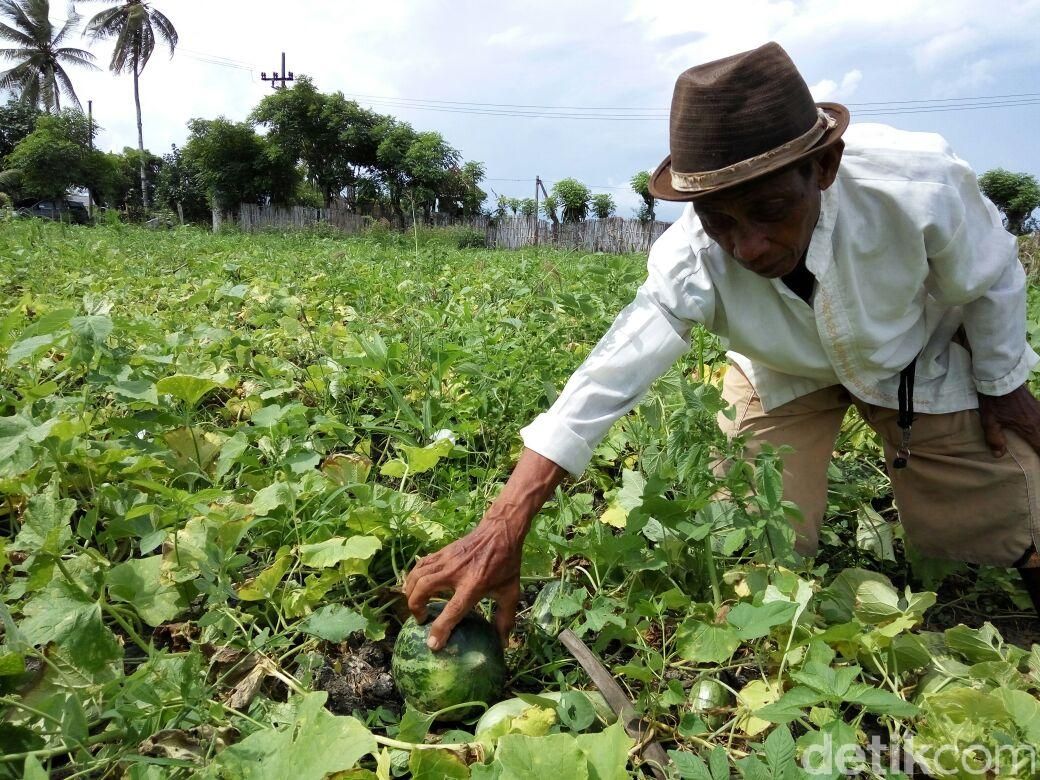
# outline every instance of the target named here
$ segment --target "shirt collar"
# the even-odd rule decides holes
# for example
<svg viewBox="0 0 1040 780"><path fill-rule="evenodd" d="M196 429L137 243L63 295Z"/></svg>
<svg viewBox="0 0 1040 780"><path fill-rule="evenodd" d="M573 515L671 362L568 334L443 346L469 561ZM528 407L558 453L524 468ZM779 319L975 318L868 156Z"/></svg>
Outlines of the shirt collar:
<svg viewBox="0 0 1040 780"><path fill-rule="evenodd" d="M821 213L811 238L806 257L806 266L813 275L818 278L829 268L833 260L833 247L831 239L835 224L840 198L840 181L837 177L829 188L821 192Z"/></svg>

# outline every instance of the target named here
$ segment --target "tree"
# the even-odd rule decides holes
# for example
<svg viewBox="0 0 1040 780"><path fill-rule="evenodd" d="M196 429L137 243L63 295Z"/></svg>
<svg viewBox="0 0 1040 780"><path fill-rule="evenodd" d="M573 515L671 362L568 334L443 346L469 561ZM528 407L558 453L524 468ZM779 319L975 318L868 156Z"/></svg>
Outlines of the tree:
<svg viewBox="0 0 1040 780"><path fill-rule="evenodd" d="M1000 167L986 172L979 179L979 186L985 196L990 199L1004 215L1007 230L1016 235L1022 235L1036 228L1036 220L1029 218L1033 211L1040 207L1040 185L1034 176L1023 173L1013 173Z"/></svg>
<svg viewBox="0 0 1040 780"><path fill-rule="evenodd" d="M612 196L608 194L601 193L594 195L591 202L593 211L598 219L605 219L610 217L616 211L616 204Z"/></svg>
<svg viewBox="0 0 1040 780"><path fill-rule="evenodd" d="M653 222L655 219L655 200L649 190L649 184L650 174L646 171L640 171L631 178L630 183L633 190L643 199L644 203L637 214L637 218L641 221L648 222Z"/></svg>
<svg viewBox="0 0 1040 780"><path fill-rule="evenodd" d="M449 178L449 172L461 163L461 153L448 144L440 133L433 131L419 132L409 147L404 159L404 165L408 186L415 203L421 207L425 220L429 219L437 199L438 194Z"/></svg>
<svg viewBox="0 0 1040 780"><path fill-rule="evenodd" d="M214 120L193 119L188 122L189 136L183 151L184 161L194 170L199 181L203 186L214 210L236 212L241 203L260 203L267 199L285 203L294 191L299 178L296 169L281 156L271 153L270 146L249 124L242 122L235 123L221 117Z"/></svg>
<svg viewBox="0 0 1040 780"><path fill-rule="evenodd" d="M155 198L156 205L177 212L187 221L202 222L209 216L209 206L207 192L199 170L183 153L176 145L171 145L171 152L162 156L163 163L157 176Z"/></svg>
<svg viewBox="0 0 1040 780"><path fill-rule="evenodd" d="M416 138L416 133L410 124L402 122L388 116L378 123L373 131L377 144L376 163L375 167L380 184L384 187L389 205L398 222L398 226L403 229L404 225L404 212L401 202L408 183L408 177L405 170L405 159L409 149Z"/></svg>
<svg viewBox="0 0 1040 780"><path fill-rule="evenodd" d="M438 192L438 209L455 217L472 217L480 214L483 203L487 197L484 191L479 185L485 176L486 168L482 162L468 161L460 167L453 167L447 171Z"/></svg>
<svg viewBox="0 0 1040 780"><path fill-rule="evenodd" d="M143 128L139 89L139 78L154 50L157 37L167 44L172 57L178 41L178 35L169 18L142 0L128 0L122 4L104 10L95 15L87 24L87 33L93 39L99 41L116 38L109 69L115 74L132 72L138 132L138 149L140 153L140 175L144 210L149 208L145 149L143 141Z"/></svg>
<svg viewBox="0 0 1040 780"><path fill-rule="evenodd" d="M559 223L558 214L559 204L555 195L551 194L543 199L541 207L543 214L552 221L555 225Z"/></svg>
<svg viewBox="0 0 1040 780"><path fill-rule="evenodd" d="M0 164L20 141L34 130L41 111L36 106L11 99L6 105L0 107Z"/></svg>
<svg viewBox="0 0 1040 780"><path fill-rule="evenodd" d="M325 207L349 185L356 183L362 170L375 167L377 146L372 131L383 117L348 100L339 92L329 95L319 92L309 77L301 76L292 88L279 90L263 99L250 115L250 120L269 129L267 138L284 156L304 165L306 177L321 194Z"/></svg>
<svg viewBox="0 0 1040 780"><path fill-rule="evenodd" d="M71 187L92 187L98 167L97 158L102 154L90 148L90 133L87 118L80 113L68 109L60 115L45 115L40 117L34 130L19 142L7 157L7 168L0 176L0 186L9 187L20 197L41 200L61 200Z"/></svg>
<svg viewBox="0 0 1040 780"><path fill-rule="evenodd" d="M78 65L97 70L93 55L85 50L62 46L65 40L75 29L81 17L70 9L68 20L57 32L49 20L49 0L0 0L0 16L10 23L0 21L0 40L14 44L15 48L0 49L0 57L16 63L11 69L0 73L0 88L17 91L21 102L40 107L49 113L60 113L62 92L67 96L78 109L81 105L64 65Z"/></svg>
<svg viewBox="0 0 1040 780"><path fill-rule="evenodd" d="M555 183L552 189L552 193L562 206L564 222L579 222L585 220L588 214L591 192L585 185L572 178L566 178Z"/></svg>
<svg viewBox="0 0 1040 780"><path fill-rule="evenodd" d="M520 213L526 217L531 217L535 215L536 207L536 203L534 198L524 198L520 200Z"/></svg>

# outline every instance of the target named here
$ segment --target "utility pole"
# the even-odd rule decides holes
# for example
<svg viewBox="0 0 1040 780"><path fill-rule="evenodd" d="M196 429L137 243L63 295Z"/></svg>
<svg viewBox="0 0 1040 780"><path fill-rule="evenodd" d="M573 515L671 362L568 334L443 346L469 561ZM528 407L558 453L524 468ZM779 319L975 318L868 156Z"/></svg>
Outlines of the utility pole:
<svg viewBox="0 0 1040 780"><path fill-rule="evenodd" d="M93 152L93 135L92 100L88 100L88 139L89 149ZM88 186L88 216L93 217L93 199L91 190Z"/></svg>
<svg viewBox="0 0 1040 780"><path fill-rule="evenodd" d="M273 89L284 89L287 81L294 81L294 75L292 71L286 72L286 57L285 52L281 52L281 72L275 71L269 78L266 72L261 73L262 81L270 81Z"/></svg>
<svg viewBox="0 0 1040 780"><path fill-rule="evenodd" d="M538 246L539 240L539 188L541 184L540 176L536 175L535 190L534 228L534 246Z"/></svg>

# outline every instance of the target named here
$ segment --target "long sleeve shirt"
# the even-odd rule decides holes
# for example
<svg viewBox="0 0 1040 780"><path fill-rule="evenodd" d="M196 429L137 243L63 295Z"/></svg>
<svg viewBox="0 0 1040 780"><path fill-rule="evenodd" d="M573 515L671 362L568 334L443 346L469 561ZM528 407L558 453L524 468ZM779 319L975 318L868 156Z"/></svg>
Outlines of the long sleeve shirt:
<svg viewBox="0 0 1040 780"><path fill-rule="evenodd" d="M977 394L1003 395L1020 386L1040 359L1025 342L1026 281L1014 237L1004 230L998 211L981 193L974 173L937 134L904 132L880 124L857 124L846 130L844 152L835 183L822 192L821 213L807 249L806 266L817 282L809 303L796 296L780 279L766 279L743 268L707 236L691 206L651 247L646 281L568 382L554 404L520 432L525 445L574 474L580 474L612 424L636 405L652 383L688 349L690 329L697 322L720 337L732 361L749 377L767 411L823 387L840 384L865 402L896 409L899 372L917 356L914 407L920 413L945 413L978 407ZM962 326L971 351L951 339Z"/></svg>

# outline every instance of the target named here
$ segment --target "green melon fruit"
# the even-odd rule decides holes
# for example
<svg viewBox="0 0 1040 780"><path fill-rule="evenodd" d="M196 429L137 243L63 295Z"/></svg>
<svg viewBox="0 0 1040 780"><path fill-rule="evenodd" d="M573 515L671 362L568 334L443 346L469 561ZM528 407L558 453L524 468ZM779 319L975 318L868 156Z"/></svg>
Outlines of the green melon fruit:
<svg viewBox="0 0 1040 780"><path fill-rule="evenodd" d="M489 708L481 717L474 728L475 735L490 730L506 719L518 717L528 709L534 706L520 698L511 698L500 702ZM576 690L573 692L584 696L595 711L598 719L608 725L613 724L617 718L600 692L595 690ZM548 699L558 704L562 698L564 691L544 691L536 695L542 698Z"/></svg>
<svg viewBox="0 0 1040 780"><path fill-rule="evenodd" d="M726 710L733 705L734 697L728 689L716 680L709 678L702 678L693 685L689 692L688 699L690 711L698 715L711 730L719 729L728 719Z"/></svg>
<svg viewBox="0 0 1040 780"><path fill-rule="evenodd" d="M464 702L477 701L490 705L499 699L505 682L506 668L502 647L496 631L484 618L473 612L465 616L452 632L444 648L436 652L430 650L426 643L433 620L444 607L444 603L430 603L428 607L429 619L421 626L411 617L403 625L394 647L391 670L397 688L410 707L423 713L432 714ZM481 708L477 706L451 710L438 717L446 721L461 720L481 712Z"/></svg>

